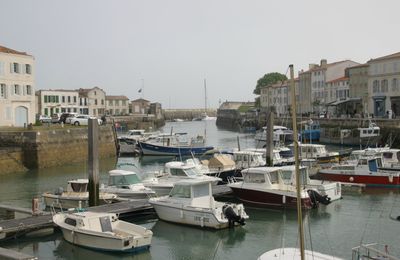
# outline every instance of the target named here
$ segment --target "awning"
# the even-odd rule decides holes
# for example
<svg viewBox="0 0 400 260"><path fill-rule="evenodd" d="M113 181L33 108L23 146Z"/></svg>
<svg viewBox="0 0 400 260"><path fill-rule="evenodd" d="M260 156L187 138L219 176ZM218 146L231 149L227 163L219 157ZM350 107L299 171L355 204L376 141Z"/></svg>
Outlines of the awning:
<svg viewBox="0 0 400 260"><path fill-rule="evenodd" d="M339 100L326 104L326 106L337 106L344 103L351 102L361 101L361 98L350 98L343 100Z"/></svg>

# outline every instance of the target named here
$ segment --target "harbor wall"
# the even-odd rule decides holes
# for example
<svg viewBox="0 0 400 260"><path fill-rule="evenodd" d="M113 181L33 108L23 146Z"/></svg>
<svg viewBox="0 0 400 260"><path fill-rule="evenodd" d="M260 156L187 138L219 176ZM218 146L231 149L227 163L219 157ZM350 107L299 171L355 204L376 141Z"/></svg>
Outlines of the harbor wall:
<svg viewBox="0 0 400 260"><path fill-rule="evenodd" d="M23 151L21 148L17 147L9 147L11 148L6 148L0 149L0 174L5 174L17 172L24 172L28 170L24 165L23 162Z"/></svg>
<svg viewBox="0 0 400 260"><path fill-rule="evenodd" d="M163 111L164 119L168 121L171 121L175 119L181 119L190 121L194 119L194 118L198 118L200 117L206 112L209 117L216 117L217 113L216 109L211 109L211 108L206 110L204 109L164 109Z"/></svg>
<svg viewBox="0 0 400 260"><path fill-rule="evenodd" d="M40 129L29 131L8 131L0 132L0 145L2 149L12 147L19 147L21 150L20 160L23 166L29 169L44 168L55 166L59 166L71 163L85 162L88 158L88 127L74 128ZM99 157L103 158L116 157L116 152L115 136L112 129L112 125L99 126Z"/></svg>

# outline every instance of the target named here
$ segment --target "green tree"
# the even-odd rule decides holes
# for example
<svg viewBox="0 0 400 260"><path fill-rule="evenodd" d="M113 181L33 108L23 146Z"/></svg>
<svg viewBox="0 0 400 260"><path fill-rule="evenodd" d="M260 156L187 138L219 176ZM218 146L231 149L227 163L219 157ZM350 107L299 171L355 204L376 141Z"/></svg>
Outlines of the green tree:
<svg viewBox="0 0 400 260"><path fill-rule="evenodd" d="M266 86L277 83L278 82L287 80L287 77L284 75L280 73L276 72L272 72L272 73L265 74L264 76L257 81L257 84L253 92L255 94L259 95L260 93L260 88Z"/></svg>

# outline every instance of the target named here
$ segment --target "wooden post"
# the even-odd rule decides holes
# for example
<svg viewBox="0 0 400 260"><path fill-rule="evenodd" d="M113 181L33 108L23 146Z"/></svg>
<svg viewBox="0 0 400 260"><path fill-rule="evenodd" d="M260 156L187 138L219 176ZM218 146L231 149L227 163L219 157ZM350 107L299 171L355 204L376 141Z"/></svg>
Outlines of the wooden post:
<svg viewBox="0 0 400 260"><path fill-rule="evenodd" d="M99 201L99 128L97 119L89 119L88 122L88 166L89 184L88 188L89 194L89 207L97 206Z"/></svg>
<svg viewBox="0 0 400 260"><path fill-rule="evenodd" d="M274 146L273 139L274 117L274 113L271 107L269 110L269 119L267 123L267 127L266 146L266 165L272 167L273 165L273 150Z"/></svg>

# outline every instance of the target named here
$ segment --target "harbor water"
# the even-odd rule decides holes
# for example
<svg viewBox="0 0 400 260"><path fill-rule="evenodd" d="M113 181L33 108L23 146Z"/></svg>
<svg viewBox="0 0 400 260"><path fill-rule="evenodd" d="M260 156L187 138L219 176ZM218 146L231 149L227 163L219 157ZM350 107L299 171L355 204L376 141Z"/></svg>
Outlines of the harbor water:
<svg viewBox="0 0 400 260"><path fill-rule="evenodd" d="M245 226L216 231L169 223L157 219L156 215L144 216L132 219L132 222L151 228L154 234L150 250L136 254L112 254L87 249L75 246L63 240L61 232L32 236L4 242L0 242L0 246L36 256L40 259L195 259L255 259L265 251L280 247L295 247L299 245L297 222L297 214L295 210L273 210L245 208L250 217ZM400 231L400 221L395 220L400 214L400 194L399 189L372 188L363 190L351 189L343 191L343 199L333 202L327 206L322 205L317 209L310 210L304 213L304 222L307 248L346 259L351 259L351 248L361 244L376 243L387 246L389 253L398 257L400 256L400 244L398 238ZM60 187L66 187L67 180L87 177L87 164L76 164L13 174L0 175L0 203L30 208L32 197L37 196L46 191L53 191ZM214 121L197 121L193 122L179 122L169 123L163 128L164 132L186 132L191 136L206 135L207 144L222 148L237 148L239 143L241 148L255 147L254 134L243 134L217 129ZM118 163L133 163L144 172L158 169L171 158L159 158L155 157L143 158L122 157L118 159ZM101 160L100 165L101 183L107 182L107 172L116 167L116 159ZM134 166L126 165L127 169Z"/></svg>

